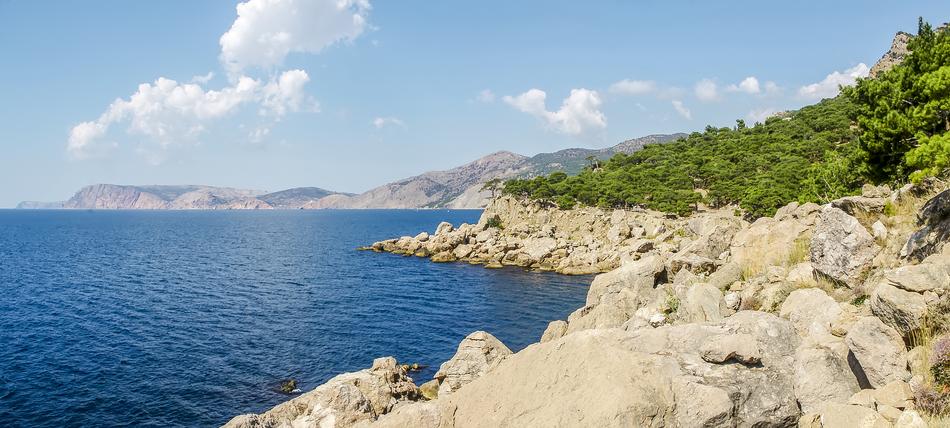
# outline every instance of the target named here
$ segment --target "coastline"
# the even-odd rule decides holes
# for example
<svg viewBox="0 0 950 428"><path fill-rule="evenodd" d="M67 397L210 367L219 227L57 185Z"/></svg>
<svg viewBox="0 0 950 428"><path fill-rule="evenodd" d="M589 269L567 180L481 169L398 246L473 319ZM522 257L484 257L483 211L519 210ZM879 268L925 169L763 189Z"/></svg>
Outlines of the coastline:
<svg viewBox="0 0 950 428"><path fill-rule="evenodd" d="M929 309L940 306L950 293L950 250L932 231L948 227L945 184L932 182L930 188L887 189L866 187L862 196L848 197L823 205L793 203L751 224L729 214L730 210L701 212L680 220L643 211L609 212L586 209L561 212L508 198L495 199L476 225L440 225L434 233L381 241L366 249L442 260L437 255L462 249L454 260L485 265L510 265L556 272L577 248L600 250L582 268L601 273L591 283L586 304L566 319L551 322L539 341L514 354L487 332L475 332L461 343L455 356L443 364L434 379L409 389L406 370L388 363L380 390L366 390L341 377L260 415L239 415L227 427L316 426L491 426L654 425L825 426L822 421L857 417L902 426L921 420L912 392L922 381L918 346L906 348L904 342ZM597 242L572 242L571 227L605 239ZM340 407L342 393L348 403L380 399L384 406ZM913 286L921 274L941 279L923 288ZM605 390L617 391L623 400L593 398ZM352 376L379 376L377 364ZM488 227L496 215L502 227ZM653 245L631 245L644 239Z"/></svg>

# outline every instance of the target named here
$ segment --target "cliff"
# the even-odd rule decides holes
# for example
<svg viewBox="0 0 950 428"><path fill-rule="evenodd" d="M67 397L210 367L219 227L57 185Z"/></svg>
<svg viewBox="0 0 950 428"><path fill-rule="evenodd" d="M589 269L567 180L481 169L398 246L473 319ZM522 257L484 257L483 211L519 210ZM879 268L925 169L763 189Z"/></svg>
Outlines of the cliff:
<svg viewBox="0 0 950 428"><path fill-rule="evenodd" d="M928 414L950 410L938 406L948 386L932 375L943 359L926 356L948 350L932 343L930 336L950 326L946 316L950 307L950 194L946 183L933 181L896 190L866 186L862 195L839 199L823 206L791 204L750 224L726 211L699 212L687 218L672 218L650 211L581 209L562 211L508 198L495 200L476 225L440 224L435 231L375 244L371 249L449 260L561 270L568 265L603 271L591 284L586 303L563 320L552 321L538 342L514 354L487 332L471 333L431 379L418 387L393 360L380 359L368 370L339 376L316 389L260 415L241 415L229 421L228 427L341 426L418 427L626 426L791 427L927 427Z"/></svg>

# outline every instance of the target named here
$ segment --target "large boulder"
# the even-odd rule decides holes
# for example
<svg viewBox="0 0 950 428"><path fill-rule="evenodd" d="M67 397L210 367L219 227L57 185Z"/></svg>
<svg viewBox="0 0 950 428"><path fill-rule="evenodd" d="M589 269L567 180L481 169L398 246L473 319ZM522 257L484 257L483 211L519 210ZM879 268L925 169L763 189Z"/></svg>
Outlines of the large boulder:
<svg viewBox="0 0 950 428"><path fill-rule="evenodd" d="M801 415L793 391L793 373L789 359L799 342L790 323L773 315L759 312L741 312L717 323L681 325L631 331L616 329L598 329L579 332L545 343L533 345L507 358L487 374L440 401L443 409L441 427L502 426L587 426L610 427L645 426L757 426L792 427ZM715 336L743 334L760 349L760 362L756 364L715 363L701 359L701 346Z"/></svg>
<svg viewBox="0 0 950 428"><path fill-rule="evenodd" d="M888 428L892 426L884 417L874 410L862 406L836 403L828 403L820 408L817 412L804 415L799 425L800 428Z"/></svg>
<svg viewBox="0 0 950 428"><path fill-rule="evenodd" d="M506 357L512 354L511 350L500 341L490 334L483 331L477 331L468 335L461 341L455 354L452 358L442 364L434 377L440 382L439 391L440 397L450 394L468 383L481 376Z"/></svg>
<svg viewBox="0 0 950 428"><path fill-rule="evenodd" d="M719 289L710 285L700 283L692 286L686 293L681 303L681 307L685 314L685 318L691 322L717 321L723 318L720 309L720 304L723 299L723 294Z"/></svg>
<svg viewBox="0 0 950 428"><path fill-rule="evenodd" d="M865 380L870 387L879 388L893 381L906 381L910 375L908 371L905 346L899 333L876 317L871 316L861 318L852 325L846 336L846 342L850 351L849 362L859 381Z"/></svg>
<svg viewBox="0 0 950 428"><path fill-rule="evenodd" d="M833 280L844 284L851 288L860 285L879 250L874 238L856 218L837 208L826 206L821 210L816 228L811 240L810 253L812 265L817 272Z"/></svg>
<svg viewBox="0 0 950 428"><path fill-rule="evenodd" d="M895 329L903 336L920 327L922 322L928 311L926 298L921 294L903 290L886 283L882 283L877 286L872 293L870 300L871 311L886 324Z"/></svg>
<svg viewBox="0 0 950 428"><path fill-rule="evenodd" d="M397 403L418 398L418 390L403 370L392 357L375 359L370 369L339 375L313 390L273 408L262 414L251 414L236 416L223 426L227 428L265 428L319 426L349 427L364 422L372 421L391 410Z"/></svg>
<svg viewBox="0 0 950 428"><path fill-rule="evenodd" d="M859 391L860 387L846 360L834 350L826 347L813 344L804 344L796 351L794 366L795 373L794 382L796 396L804 413L818 411L823 404L830 403L846 403L853 394Z"/></svg>
<svg viewBox="0 0 950 428"><path fill-rule="evenodd" d="M752 224L736 233L731 244L730 251L733 261L744 269L759 270L763 269L767 266L784 264L795 250L797 240L807 238L814 224L818 206L814 204L807 204L801 205L793 203L780 209L774 217L761 217Z"/></svg>
<svg viewBox="0 0 950 428"><path fill-rule="evenodd" d="M945 190L926 202L918 214L918 224L921 228L912 234L901 251L901 256L915 260L921 260L934 253L939 252L946 242L950 240L950 190Z"/></svg>
<svg viewBox="0 0 950 428"><path fill-rule="evenodd" d="M841 311L839 304L822 290L817 288L809 288L792 291L782 304L780 311L782 317L790 320L799 334L805 336L814 324L829 332L832 324L839 318Z"/></svg>

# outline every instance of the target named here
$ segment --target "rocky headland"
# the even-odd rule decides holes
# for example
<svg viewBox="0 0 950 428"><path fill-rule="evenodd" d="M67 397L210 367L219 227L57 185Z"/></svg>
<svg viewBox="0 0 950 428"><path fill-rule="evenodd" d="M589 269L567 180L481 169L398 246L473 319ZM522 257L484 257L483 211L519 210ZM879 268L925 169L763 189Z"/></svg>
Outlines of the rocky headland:
<svg viewBox="0 0 950 428"><path fill-rule="evenodd" d="M567 273L603 272L592 281L586 303L564 320L552 321L538 342L514 353L487 332L474 332L461 342L454 357L443 363L434 378L418 385L393 358L378 358L370 369L338 376L319 387L259 415L236 416L227 427L289 427L370 426L390 427L547 426L826 427L927 427L946 422L927 415L947 409L945 378L935 378L950 365L950 339L936 339L950 314L950 191L945 183L932 181L895 190L866 186L862 195L843 198L824 205L791 203L772 216L748 222L732 210L704 211L682 219L644 210L557 209L507 197L495 199L475 225L440 224L434 232L375 243L369 249L447 261L482 263L487 267L514 266Z"/></svg>

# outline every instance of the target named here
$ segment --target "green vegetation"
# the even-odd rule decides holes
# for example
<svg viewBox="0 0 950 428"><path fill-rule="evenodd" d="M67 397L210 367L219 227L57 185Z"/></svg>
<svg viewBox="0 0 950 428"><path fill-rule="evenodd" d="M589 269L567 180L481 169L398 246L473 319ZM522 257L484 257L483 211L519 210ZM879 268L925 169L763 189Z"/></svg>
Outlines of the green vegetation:
<svg viewBox="0 0 950 428"><path fill-rule="evenodd" d="M504 229L504 227L500 218L498 215L494 215L487 220L486 224L486 228L493 228Z"/></svg>
<svg viewBox="0 0 950 428"><path fill-rule="evenodd" d="M822 203L856 193L864 181L896 183L943 174L950 166L950 32L933 29L921 20L918 36L912 38L909 47L912 51L901 64L873 79L861 79L854 88L846 88L842 95L791 113L771 117L764 123L749 127L740 119L734 128L708 128L673 143L648 145L633 154L617 154L605 162L588 160L589 164L575 177L559 172L528 179L514 179L505 183L502 192L567 209L579 204L609 208L639 206L682 215L690 214L701 203L715 208L736 204L751 218L770 215L791 201Z"/></svg>
<svg viewBox="0 0 950 428"><path fill-rule="evenodd" d="M910 40L907 48L912 51L901 64L873 79L862 79L855 87L846 89L845 94L853 99L858 107L856 118L861 131L860 142L864 168L862 172L870 179L877 182L903 181L908 178L916 182L928 176L940 175L950 167L950 78L950 32L942 30L935 31L921 19L917 35Z"/></svg>
<svg viewBox="0 0 950 428"><path fill-rule="evenodd" d="M850 127L854 107L848 98L840 97L804 108L786 117L773 117L754 127L746 127L741 122L735 129L707 127L704 133L694 133L676 142L648 145L633 154L617 154L606 162L591 164L575 177L558 171L545 177L511 180L505 183L503 192L569 208L578 203L591 206L614 207L642 206L662 211L685 215L693 211L700 202L716 207L737 204L753 217L773 214L775 210L793 200L821 201L852 193L861 182L852 169L843 165L857 153L856 134Z"/></svg>

